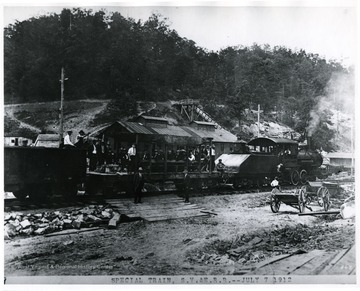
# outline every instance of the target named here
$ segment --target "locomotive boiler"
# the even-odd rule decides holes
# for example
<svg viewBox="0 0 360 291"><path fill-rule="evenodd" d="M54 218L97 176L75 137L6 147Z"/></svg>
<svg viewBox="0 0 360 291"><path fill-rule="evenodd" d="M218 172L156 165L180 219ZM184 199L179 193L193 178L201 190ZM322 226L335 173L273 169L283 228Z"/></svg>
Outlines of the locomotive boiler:
<svg viewBox="0 0 360 291"><path fill-rule="evenodd" d="M323 159L320 153L304 148L299 150L299 143L293 140L282 138L276 138L260 137L252 140L240 151L221 155L216 161L217 163L220 158L225 165L225 170L229 175L234 187L240 186L244 187L253 185L260 186L277 176L284 182L296 185L300 183L304 184L309 180L314 180L320 173L319 168L322 164Z"/></svg>

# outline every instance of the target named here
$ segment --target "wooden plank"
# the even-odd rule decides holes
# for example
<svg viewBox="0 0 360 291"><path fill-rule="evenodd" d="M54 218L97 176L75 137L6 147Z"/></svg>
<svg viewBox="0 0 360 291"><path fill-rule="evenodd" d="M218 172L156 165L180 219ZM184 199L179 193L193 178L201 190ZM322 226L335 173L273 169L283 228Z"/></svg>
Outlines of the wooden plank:
<svg viewBox="0 0 360 291"><path fill-rule="evenodd" d="M108 224L108 228L116 228L118 223L119 223L120 219L120 217L121 217L119 213L115 212L113 216L110 220Z"/></svg>
<svg viewBox="0 0 360 291"><path fill-rule="evenodd" d="M318 250L314 250L314 251L304 254L294 256L292 262L287 267L287 274L291 274L302 267L306 264L310 262L323 252L324 251Z"/></svg>
<svg viewBox="0 0 360 291"><path fill-rule="evenodd" d="M345 249L337 253L337 255L331 260L327 266L318 273L320 274L327 274L328 271L343 257L349 250L350 249Z"/></svg>
<svg viewBox="0 0 360 291"><path fill-rule="evenodd" d="M356 262L355 245L353 247L348 249L348 250L344 255L340 257L336 263L328 270L326 271L326 275L345 275L351 274L354 270L356 266Z"/></svg>
<svg viewBox="0 0 360 291"><path fill-rule="evenodd" d="M190 215L201 214L209 216L208 214L202 213L199 211L195 209L193 210L188 210L184 209L186 210L172 211L155 211L139 213L140 214L144 217L152 217L169 216L174 217L186 215Z"/></svg>
<svg viewBox="0 0 360 291"><path fill-rule="evenodd" d="M145 220L150 222L163 221L178 219L186 218L197 217L209 217L209 215L205 214L197 214L199 215L184 216L170 217L172 216L166 217L168 216L158 217L150 217L144 218Z"/></svg>
<svg viewBox="0 0 360 291"><path fill-rule="evenodd" d="M138 211L141 210L163 209L165 210L168 209L183 209L181 208L190 209L199 209L199 206L194 204L180 204L162 205L151 205L141 204L137 204L129 208L130 209Z"/></svg>
<svg viewBox="0 0 360 291"><path fill-rule="evenodd" d="M80 229L74 229L66 230L59 232L48 234L45 235L45 237L49 237L56 236L64 235L77 234L83 232L88 232L103 229L102 227L95 227L91 228Z"/></svg>
<svg viewBox="0 0 360 291"><path fill-rule="evenodd" d="M340 210L332 210L330 211L326 211L310 212L298 213L299 216L310 215L319 215L334 214L339 214L340 212Z"/></svg>
<svg viewBox="0 0 360 291"><path fill-rule="evenodd" d="M136 212L142 217L146 217L165 216L175 216L179 214L185 213L192 214L201 214L201 212L199 210L195 209L180 209L178 210L169 210L165 211L157 210L150 211Z"/></svg>
<svg viewBox="0 0 360 291"><path fill-rule="evenodd" d="M324 251L318 255L312 260L307 263L300 268L294 271L293 271L292 275L317 275L334 257L337 253L338 252L328 252Z"/></svg>

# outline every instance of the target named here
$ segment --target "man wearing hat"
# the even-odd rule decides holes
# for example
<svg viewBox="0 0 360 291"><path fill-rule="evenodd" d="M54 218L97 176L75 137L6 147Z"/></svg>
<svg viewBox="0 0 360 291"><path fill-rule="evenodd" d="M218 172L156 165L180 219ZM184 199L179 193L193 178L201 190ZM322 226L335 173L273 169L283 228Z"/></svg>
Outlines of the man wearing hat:
<svg viewBox="0 0 360 291"><path fill-rule="evenodd" d="M133 183L134 195L134 204L141 203L142 191L143 187L145 183L145 179L143 174L143 170L141 166L140 168L139 166L138 171L135 172L134 177Z"/></svg>
<svg viewBox="0 0 360 291"><path fill-rule="evenodd" d="M84 140L86 135L84 131L82 130L80 130L76 138L77 142L76 140L75 146L79 148L81 148L84 144Z"/></svg>
<svg viewBox="0 0 360 291"><path fill-rule="evenodd" d="M64 149L66 149L73 148L74 146L74 144L72 143L70 138L72 134L72 131L67 131L67 133L64 139Z"/></svg>

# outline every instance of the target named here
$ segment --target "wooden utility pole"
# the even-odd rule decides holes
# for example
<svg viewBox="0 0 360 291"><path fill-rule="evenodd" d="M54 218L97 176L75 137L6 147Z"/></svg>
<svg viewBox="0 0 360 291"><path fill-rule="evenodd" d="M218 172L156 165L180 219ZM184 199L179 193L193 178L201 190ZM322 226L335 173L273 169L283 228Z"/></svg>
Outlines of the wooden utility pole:
<svg viewBox="0 0 360 291"><path fill-rule="evenodd" d="M258 112L257 110L258 116L258 137L260 137L260 104L258 104Z"/></svg>
<svg viewBox="0 0 360 291"><path fill-rule="evenodd" d="M62 66L61 71L61 81L60 79L61 87L61 95L60 112L60 120L59 135L60 145L62 142L64 129L63 128L63 111L64 93L64 80L65 82L64 73L64 69Z"/></svg>

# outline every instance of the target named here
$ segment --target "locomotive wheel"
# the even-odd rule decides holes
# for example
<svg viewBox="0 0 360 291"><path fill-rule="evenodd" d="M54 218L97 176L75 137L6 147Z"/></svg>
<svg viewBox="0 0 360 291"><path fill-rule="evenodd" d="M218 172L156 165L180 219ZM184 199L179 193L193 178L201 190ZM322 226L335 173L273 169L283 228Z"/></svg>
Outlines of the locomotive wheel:
<svg viewBox="0 0 360 291"><path fill-rule="evenodd" d="M303 184L303 185L307 183L308 179L308 175L307 171L303 169L302 171L301 169L299 176L301 184Z"/></svg>
<svg viewBox="0 0 360 291"><path fill-rule="evenodd" d="M272 194L270 198L270 207L273 213L277 213L279 211L281 202L276 196L277 195Z"/></svg>
<svg viewBox="0 0 360 291"><path fill-rule="evenodd" d="M307 201L306 194L306 187L301 187L300 191L299 189L298 192L299 190L298 196L298 200L299 212L302 213L305 211L305 206Z"/></svg>
<svg viewBox="0 0 360 291"><path fill-rule="evenodd" d="M292 184L296 186L296 184L297 186L300 180L300 176L298 171L297 170L293 170L291 173L290 177L291 181Z"/></svg>
<svg viewBox="0 0 360 291"><path fill-rule="evenodd" d="M24 189L19 189L21 190L15 191L14 190L13 194L17 199L22 201L26 199L27 195L28 195Z"/></svg>
<svg viewBox="0 0 360 291"><path fill-rule="evenodd" d="M322 196L323 205L324 207L324 211L328 211L330 207L330 195L329 190L325 187L323 187Z"/></svg>

